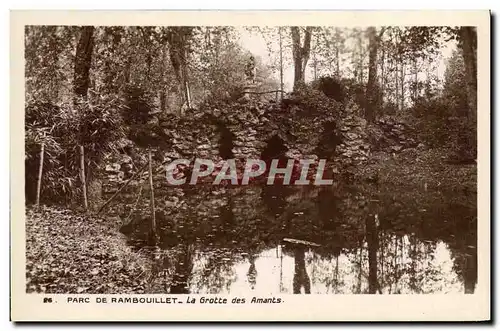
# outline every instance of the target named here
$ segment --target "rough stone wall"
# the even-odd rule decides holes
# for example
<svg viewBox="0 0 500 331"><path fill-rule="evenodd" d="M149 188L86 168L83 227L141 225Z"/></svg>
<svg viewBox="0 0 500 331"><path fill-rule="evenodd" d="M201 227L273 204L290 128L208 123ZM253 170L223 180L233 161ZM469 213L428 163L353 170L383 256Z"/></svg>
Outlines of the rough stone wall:
<svg viewBox="0 0 500 331"><path fill-rule="evenodd" d="M337 159L341 168L342 169L350 172L355 170L355 168L361 166L366 163L370 155L370 145L368 139L368 135L366 130L368 121L356 115L356 105L352 104L346 110L346 114L340 119L340 128L341 142L336 151L338 155Z"/></svg>
<svg viewBox="0 0 500 331"><path fill-rule="evenodd" d="M330 161L329 165L336 173L351 172L365 163L369 157L370 149L366 132L366 121L356 115L355 106L351 105L340 114L328 109L312 113L298 105L285 109L280 104L247 101L228 104L214 105L204 110L182 117L171 115L159 121L152 127L151 132L162 145L155 148L156 170L176 159L181 158L192 160L197 157L211 160L217 163L223 160L220 154L222 143L230 146L234 158L238 159L259 158L273 136L279 137L288 149L286 156L297 160L302 158L319 159L317 153L319 147L331 147L331 152L325 156ZM124 182L138 167L137 165L146 163L145 150L134 149L138 152L131 156L125 155L114 156L106 167L110 181ZM338 137L339 141L335 142L324 138L326 134ZM228 130L230 137L224 137L221 130Z"/></svg>
<svg viewBox="0 0 500 331"><path fill-rule="evenodd" d="M416 147L418 143L414 137L414 131L410 124L401 119L390 116L381 116L370 128L370 141L374 150L392 153L396 153L408 148Z"/></svg>

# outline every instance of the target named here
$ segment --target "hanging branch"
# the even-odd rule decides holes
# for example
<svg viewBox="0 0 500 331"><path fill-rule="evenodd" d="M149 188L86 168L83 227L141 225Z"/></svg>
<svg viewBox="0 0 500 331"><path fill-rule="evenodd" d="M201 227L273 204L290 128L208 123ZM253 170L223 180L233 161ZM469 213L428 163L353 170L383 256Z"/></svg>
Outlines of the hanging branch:
<svg viewBox="0 0 500 331"><path fill-rule="evenodd" d="M284 96L284 91L283 93L284 88L283 77L283 54L282 35L282 31L280 26L279 28L279 43L280 63L280 84L281 96L281 100L283 100Z"/></svg>

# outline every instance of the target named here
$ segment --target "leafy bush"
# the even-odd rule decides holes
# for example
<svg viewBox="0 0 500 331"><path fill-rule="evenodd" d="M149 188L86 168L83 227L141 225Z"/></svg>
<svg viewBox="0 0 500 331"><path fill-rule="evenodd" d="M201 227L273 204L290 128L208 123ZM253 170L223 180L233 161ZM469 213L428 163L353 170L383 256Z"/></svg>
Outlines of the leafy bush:
<svg viewBox="0 0 500 331"><path fill-rule="evenodd" d="M339 79L334 77L324 76L312 82L311 86L315 89L321 91L329 98L337 102L342 103L346 106L351 102L354 102L361 110L365 110L368 105L366 95L366 86L352 79L343 78ZM373 101L376 112L377 115L379 110L381 110L383 102L382 94L379 86L375 85L372 94L374 99ZM387 114L384 110L382 113Z"/></svg>
<svg viewBox="0 0 500 331"><path fill-rule="evenodd" d="M450 97L441 97L428 100L423 98L418 100L413 108L413 113L416 118L416 124L420 133L420 139L430 147L443 147L448 149L453 153L452 157L461 158L475 158L477 150L476 135L476 123L471 122L467 117L467 105L450 102Z"/></svg>
<svg viewBox="0 0 500 331"><path fill-rule="evenodd" d="M284 103L290 103L297 106L301 111L305 111L312 116L316 114L321 116L325 115L338 116L343 109L342 104L327 96L322 91L310 86L304 85L292 93L290 101Z"/></svg>
<svg viewBox="0 0 500 331"><path fill-rule="evenodd" d="M321 91L328 97L338 102L344 102L346 92L344 87L339 80L329 76L324 76L311 83L312 87L317 89Z"/></svg>
<svg viewBox="0 0 500 331"><path fill-rule="evenodd" d="M127 125L146 124L151 117L150 112L154 108L152 100L153 100L153 96L148 93L145 88L139 85L130 85L125 89L126 107L124 107L122 112L124 121Z"/></svg>
<svg viewBox="0 0 500 331"><path fill-rule="evenodd" d="M412 110L412 112L416 118L416 123L420 136L420 140L430 147L444 147L444 145L451 143L450 138L451 123L450 121L451 111L448 105L440 99L429 100L425 99L419 99L416 103Z"/></svg>
<svg viewBox="0 0 500 331"><path fill-rule="evenodd" d="M123 136L120 112L122 105L121 100L97 97L92 100L79 100L70 104L55 105L45 102L31 101L26 106L25 129L25 189L27 201L32 202L36 196L41 144L44 143L44 166L42 180L42 195L46 201L61 200L67 202L80 193L79 175L80 165L79 146L84 145L87 177L91 179L98 176L98 167L105 154L113 148L113 142Z"/></svg>

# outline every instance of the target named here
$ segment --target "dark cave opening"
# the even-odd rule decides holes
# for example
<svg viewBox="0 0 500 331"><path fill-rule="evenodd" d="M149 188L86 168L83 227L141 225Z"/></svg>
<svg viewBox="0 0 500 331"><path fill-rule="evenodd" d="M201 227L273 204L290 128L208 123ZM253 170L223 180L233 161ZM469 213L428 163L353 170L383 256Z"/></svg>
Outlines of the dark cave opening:
<svg viewBox="0 0 500 331"><path fill-rule="evenodd" d="M235 136L227 126L220 122L217 125L217 129L220 135L219 142L219 155L225 160L234 158L234 154L232 150L234 146L234 142Z"/></svg>
<svg viewBox="0 0 500 331"><path fill-rule="evenodd" d="M279 164L281 164L284 159L286 166L286 158L285 153L289 150L286 146L284 141L278 135L274 135L266 141L266 145L261 154L261 160L265 161L268 167L273 159L278 159L280 160Z"/></svg>
<svg viewBox="0 0 500 331"><path fill-rule="evenodd" d="M318 144L315 149L315 153L319 158L326 159L332 159L335 155L336 147L341 143L341 139L337 133L336 123L332 122L328 122L323 125L322 133Z"/></svg>

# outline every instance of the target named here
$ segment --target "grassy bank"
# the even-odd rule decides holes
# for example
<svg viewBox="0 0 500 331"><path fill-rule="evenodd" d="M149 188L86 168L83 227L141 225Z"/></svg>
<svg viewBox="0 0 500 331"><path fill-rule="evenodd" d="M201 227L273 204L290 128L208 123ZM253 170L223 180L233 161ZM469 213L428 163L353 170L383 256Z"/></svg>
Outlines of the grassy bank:
<svg viewBox="0 0 500 331"><path fill-rule="evenodd" d="M430 190L444 190L477 192L477 168L476 164L454 164L448 163L448 154L446 150L442 149L430 149L426 150L408 149L399 154L378 153L374 153L371 158L371 162L364 170L369 177L375 177L380 185L389 184L397 186L418 187L426 188Z"/></svg>
<svg viewBox="0 0 500 331"><path fill-rule="evenodd" d="M75 213L64 209L43 206L38 210L28 209L26 216L26 285L27 292L70 293L139 293L144 292L151 266L149 261L139 253L133 251L126 245L125 238L116 230L116 225L108 220Z"/></svg>

